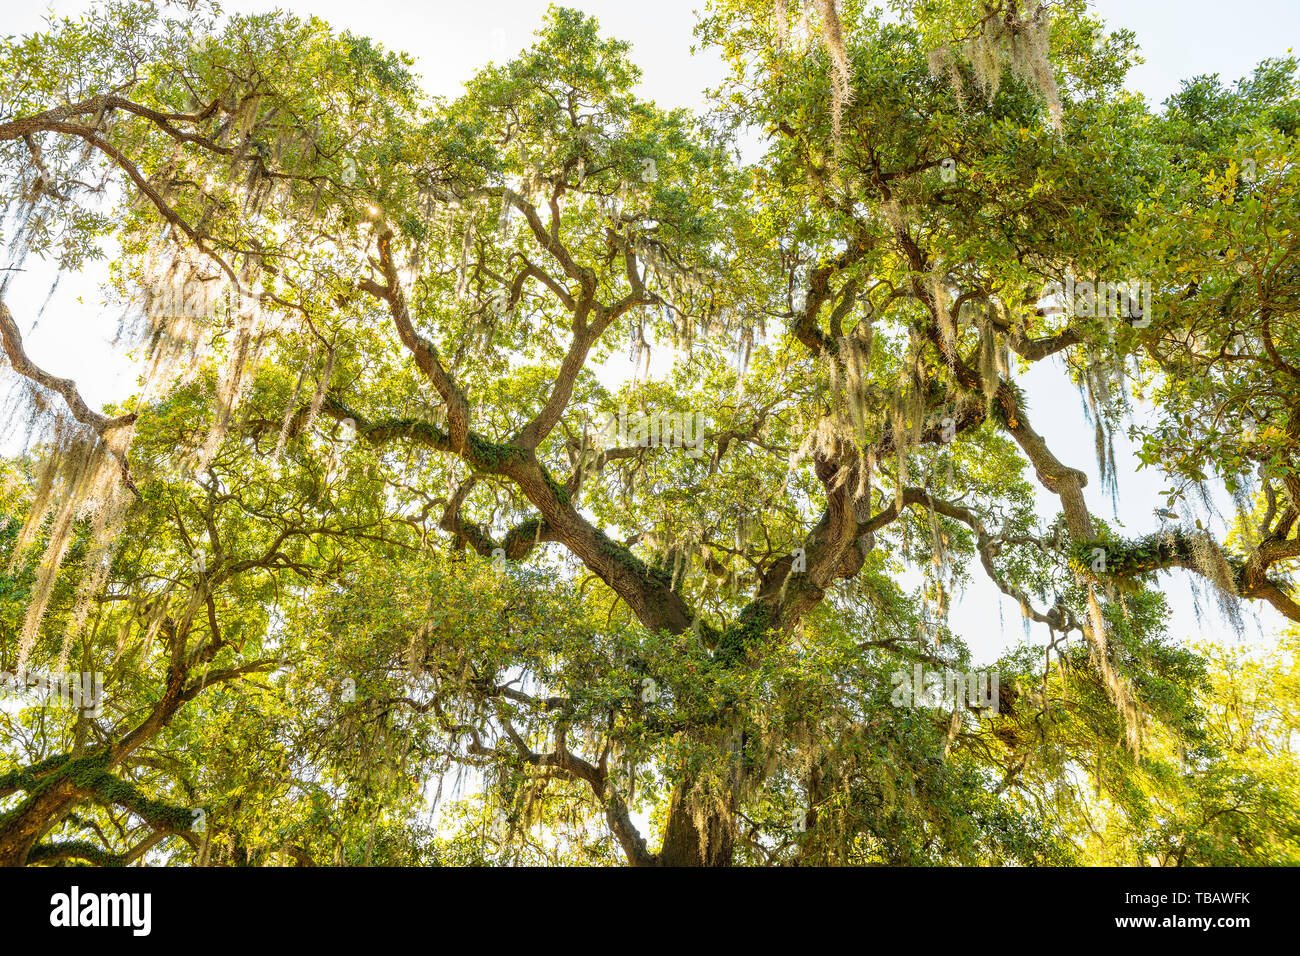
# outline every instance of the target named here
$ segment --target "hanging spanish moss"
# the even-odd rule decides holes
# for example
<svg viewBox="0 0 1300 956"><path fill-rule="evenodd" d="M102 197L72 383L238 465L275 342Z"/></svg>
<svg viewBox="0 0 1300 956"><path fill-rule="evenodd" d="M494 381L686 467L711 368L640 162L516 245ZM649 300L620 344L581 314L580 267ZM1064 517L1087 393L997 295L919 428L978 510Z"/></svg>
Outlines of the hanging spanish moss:
<svg viewBox="0 0 1300 956"><path fill-rule="evenodd" d="M628 357L633 366L631 383L634 387L643 374L648 379L651 356L651 347L646 336L644 313L638 313L636 325L633 326Z"/></svg>
<svg viewBox="0 0 1300 956"><path fill-rule="evenodd" d="M746 327L741 329L738 339L735 359L737 379L735 399L738 405L744 398L745 380L748 373L750 361L754 344L754 331L752 327Z"/></svg>
<svg viewBox="0 0 1300 956"><path fill-rule="evenodd" d="M1052 126L1058 133L1062 131L1063 108L1055 73L1048 58L1050 35L1050 14L1044 5L1039 5L1031 17L1021 17L1014 4L1006 9L999 7L989 12L980 23L978 34L963 45L963 52L972 69L975 84L991 102L1000 89L1003 75L1007 70L1037 89L1046 101ZM929 64L932 75L948 78L959 100L964 97L964 86L952 49L941 47L930 53Z"/></svg>
<svg viewBox="0 0 1300 956"><path fill-rule="evenodd" d="M851 81L851 70L843 38L842 26L838 13L836 0L817 0L817 6L821 15L823 43L830 59L832 68L832 121L833 133L836 144L841 141L843 112L852 98Z"/></svg>
<svg viewBox="0 0 1300 956"><path fill-rule="evenodd" d="M304 432L312 426L322 407L330 385L337 354L336 348L330 347L326 352L324 365L303 426Z"/></svg>
<svg viewBox="0 0 1300 956"><path fill-rule="evenodd" d="M965 87L956 58L952 54L948 46L941 46L928 51L928 63L931 74L937 78L946 80L954 91L960 108L965 109Z"/></svg>
<svg viewBox="0 0 1300 956"><path fill-rule="evenodd" d="M1240 597L1234 574L1226 559L1222 549L1209 530L1199 530L1191 536L1192 559L1195 570L1212 584L1217 607L1223 619L1227 621L1239 639L1244 634L1245 626L1240 606Z"/></svg>
<svg viewBox="0 0 1300 956"><path fill-rule="evenodd" d="M1121 383L1115 388L1113 381L1117 375L1122 376L1122 372L1117 370L1122 360L1102 355L1096 348L1090 346L1079 374L1079 385L1085 418L1094 428L1094 442L1099 475L1102 487L1110 495L1113 511L1118 511L1118 477L1114 439L1114 423L1118 406L1121 411L1127 410Z"/></svg>
<svg viewBox="0 0 1300 956"><path fill-rule="evenodd" d="M107 490L106 499L93 509L89 538L89 548L74 600L73 612L64 634L55 671L65 672L73 641L80 637L96 598L106 582L112 563L118 531L124 523L130 500L129 493L120 481L113 481Z"/></svg>
<svg viewBox="0 0 1300 956"><path fill-rule="evenodd" d="M53 434L38 472L36 496L11 558L11 568L16 568L44 525L48 516L52 516L46 546L36 565L36 576L19 639L18 668L23 669L33 648L61 568L74 538L77 519L90 517L95 535L91 542L91 551L108 548L117 531L117 524L125 510L124 493L120 484L120 464L108 442L84 427L59 418L53 427ZM119 448L125 444L119 436Z"/></svg>
<svg viewBox="0 0 1300 956"><path fill-rule="evenodd" d="M314 365L320 348L319 343L314 343L315 347L301 368L295 384L285 408L282 418L281 426L273 454L273 458L278 459L283 453L291 434L293 423L298 413L298 403L309 367Z"/></svg>
<svg viewBox="0 0 1300 956"><path fill-rule="evenodd" d="M469 266L470 256L473 246L475 231L473 219L471 217L467 222L463 236L460 256L457 266L456 275L457 279L454 293L457 300L463 300L467 296L469 285Z"/></svg>
<svg viewBox="0 0 1300 956"><path fill-rule="evenodd" d="M1129 681L1117 672L1113 666L1104 617L1094 584L1089 582L1087 586L1087 605L1089 624L1085 629L1085 636L1089 641L1094 658L1109 696L1119 711L1126 738L1127 746L1134 755L1141 754L1144 724L1144 716Z"/></svg>
<svg viewBox="0 0 1300 956"><path fill-rule="evenodd" d="M216 381L214 413L206 439L194 457L193 470L200 471L207 467L220 443L228 432L235 410L251 382L246 373L264 340L258 329L258 315L252 310L241 310L233 341L228 349L225 362L218 372Z"/></svg>
<svg viewBox="0 0 1300 956"><path fill-rule="evenodd" d="M508 186L502 190L502 203L498 218L498 240L503 244L509 240L510 234L510 225L513 212L513 208L510 198L511 191Z"/></svg>
<svg viewBox="0 0 1300 956"><path fill-rule="evenodd" d="M986 410L991 410L994 398L1001 384L1001 374L1005 371L1003 354L999 350L996 332L993 325L985 315L978 318L979 340L979 354L978 369Z"/></svg>
<svg viewBox="0 0 1300 956"><path fill-rule="evenodd" d="M940 258L934 257L930 279L930 291L934 306L937 322L945 347L951 350L955 349L958 330L958 320L950 313L948 292L944 278L944 273Z"/></svg>
<svg viewBox="0 0 1300 956"><path fill-rule="evenodd" d="M820 24L820 41L829 61L832 101L831 117L834 143L837 151L841 143L843 114L852 97L852 68L844 40L843 27L839 12L837 0L796 0L795 9L798 14L795 35L808 42L803 52L811 50L812 30L811 20L814 7ZM789 0L775 0L773 8L773 46L777 53L784 53L789 39L791 14Z"/></svg>

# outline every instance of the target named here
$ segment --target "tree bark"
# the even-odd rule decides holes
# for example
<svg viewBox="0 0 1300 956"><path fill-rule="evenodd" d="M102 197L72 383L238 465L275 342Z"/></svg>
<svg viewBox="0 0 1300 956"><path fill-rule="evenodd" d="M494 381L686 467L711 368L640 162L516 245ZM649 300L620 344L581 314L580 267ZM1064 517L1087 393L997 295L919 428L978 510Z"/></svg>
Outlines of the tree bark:
<svg viewBox="0 0 1300 956"><path fill-rule="evenodd" d="M732 865L735 840L734 813L734 794L728 792L725 810L712 804L697 813L692 806L690 781L675 788L671 799L663 845L658 857L658 865L673 867L719 867Z"/></svg>

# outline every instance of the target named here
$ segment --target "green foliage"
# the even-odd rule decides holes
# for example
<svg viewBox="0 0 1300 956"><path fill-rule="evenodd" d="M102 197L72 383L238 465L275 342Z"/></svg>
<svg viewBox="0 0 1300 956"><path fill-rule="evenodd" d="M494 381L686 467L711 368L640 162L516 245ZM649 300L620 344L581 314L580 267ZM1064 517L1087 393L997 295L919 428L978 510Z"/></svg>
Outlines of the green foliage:
<svg viewBox="0 0 1300 956"><path fill-rule="evenodd" d="M0 213L20 231L0 237L14 265L33 253L75 270L115 242L111 276L145 373L123 405L69 419L76 387L38 375L6 336L6 355L25 386L19 418L56 423L0 468L0 666L103 673L103 712L23 700L0 710L0 862L406 865L693 863L872 865L1272 864L1297 862L1295 635L1265 664L1164 633L1168 609L1155 572L1177 568L1210 580L1226 608L1263 598L1291 617L1300 472L1296 444L1296 62L1272 59L1235 87L1198 77L1157 112L1121 86L1136 47L1067 0L1022 15L1015 4L898 0L888 18L854 0L826 5L714 0L697 30L733 67L707 119L640 100L631 49L574 9L552 8L529 50L477 72L453 102L426 98L408 57L285 13L205 20L120 2L0 46ZM1183 509L1222 484L1239 511L1223 544L1198 526L1121 536L1084 507L1074 437L1037 417L1021 373L1056 354L1087 400L1104 479L1113 432L1126 425ZM989 622L953 619L952 599L979 574L1023 609L1027 639L978 669L965 639ZM1150 280L1157 308L1131 322L1051 308L1049 283L1136 276ZM890 690L913 670L997 673L996 702L900 703ZM619 409L673 421L702 412L698 445L625 442L604 426ZM176 285L239 291L239 301L176 308ZM745 165L732 154L742 128L763 135L763 155ZM626 342L636 375L609 372Z"/></svg>

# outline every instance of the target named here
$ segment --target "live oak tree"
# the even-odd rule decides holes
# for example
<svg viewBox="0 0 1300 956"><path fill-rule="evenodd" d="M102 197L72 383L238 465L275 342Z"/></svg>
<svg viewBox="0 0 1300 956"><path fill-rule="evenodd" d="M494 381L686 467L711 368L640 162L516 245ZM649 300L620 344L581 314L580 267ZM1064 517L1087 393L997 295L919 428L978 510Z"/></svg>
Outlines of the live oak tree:
<svg viewBox="0 0 1300 956"><path fill-rule="evenodd" d="M109 711L100 718L21 711L0 789L0 861L225 862L902 863L1294 860L1296 809L1281 786L1226 838L1197 845L1196 822L1229 817L1250 773L1282 779L1290 717L1262 729L1250 755L1232 754L1202 656L1168 638L1156 572L1180 566L1205 581L1234 621L1240 600L1259 599L1300 621L1287 569L1297 555L1294 446L1296 62L1271 60L1235 89L1197 79L1158 114L1121 87L1133 37L1105 34L1080 4L895 3L888 19L858 3L715 0L698 30L734 67L705 118L639 100L629 49L579 12L552 8L532 48L476 74L456 101L429 100L403 58L284 14L211 21L119 4L4 48L6 250L78 268L114 237L113 285L145 367L138 395L101 413L25 353L19 319L0 303L5 354L38 439L8 466L0 663L106 671ZM1000 659L998 707L891 707L894 670L970 670L970 655L948 608L973 574L984 575L1023 609L1027 639ZM1090 509L1075 449L1095 443L1102 477L1119 489L1111 434L1126 425L1168 479L1176 524L1131 541ZM1037 419L1017 376L1054 357L1086 397L1096 433L1078 437ZM1138 276L1152 285L1142 312L1072 308L1049 286ZM705 415L698 456L667 432L640 443L606 427L621 407L663 422ZM423 804L465 784L454 835L428 830ZM1206 530L1218 486L1238 502L1227 541ZM600 367L626 349L637 373L618 382ZM752 163L732 151L746 130L764 145ZM1036 484L1059 500L1059 513L1037 508Z"/></svg>

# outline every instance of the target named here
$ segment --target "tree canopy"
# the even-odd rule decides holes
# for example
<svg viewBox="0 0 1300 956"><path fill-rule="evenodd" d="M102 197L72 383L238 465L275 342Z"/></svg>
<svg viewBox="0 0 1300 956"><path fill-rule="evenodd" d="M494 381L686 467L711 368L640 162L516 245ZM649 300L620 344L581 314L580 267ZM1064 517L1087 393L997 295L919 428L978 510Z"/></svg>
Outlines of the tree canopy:
<svg viewBox="0 0 1300 956"><path fill-rule="evenodd" d="M1234 83L1196 76L1158 110L1124 86L1138 40L1091 17L1083 0L710 0L695 34L731 67L703 114L643 100L631 49L580 11L552 6L528 50L476 72L457 99L429 97L409 57L288 12L252 16L113 1L0 46L0 340L20 450L0 461L0 671L102 674L102 708L36 703L0 708L0 863L756 865L1300 863L1296 563L1300 556L1300 255L1300 64L1288 54ZM54 364L33 362L6 298L35 261L71 273L108 260L106 316L141 367L133 395L97 411ZM1239 632L1245 607L1268 605L1289 622L1271 657L1170 632L1165 581L1187 575ZM1093 455L1112 499L1125 479L1114 436L1127 435L1167 485L1163 510L1135 534L1089 507L1080 457ZM979 577L1020 606L1025 635L982 668L952 602ZM1023 378L1040 364L1079 389L1090 415L1086 433L1039 415ZM980 671L986 696L900 694L914 678ZM634 374L610 374L625 351Z"/></svg>

